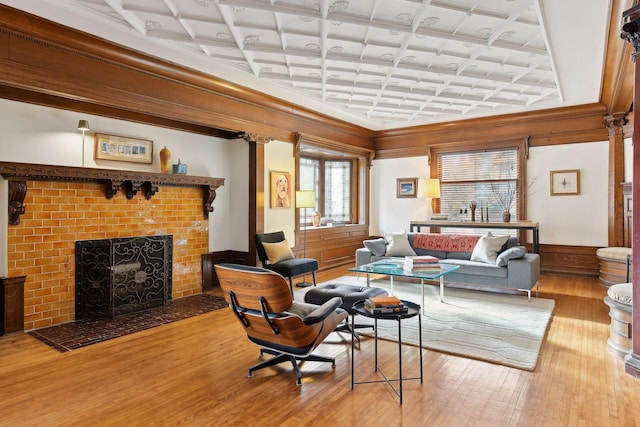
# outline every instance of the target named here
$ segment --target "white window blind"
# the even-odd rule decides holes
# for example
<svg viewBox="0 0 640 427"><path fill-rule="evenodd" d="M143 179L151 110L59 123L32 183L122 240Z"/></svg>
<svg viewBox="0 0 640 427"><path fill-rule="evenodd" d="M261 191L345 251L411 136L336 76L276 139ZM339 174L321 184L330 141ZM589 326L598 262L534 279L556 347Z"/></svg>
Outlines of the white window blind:
<svg viewBox="0 0 640 427"><path fill-rule="evenodd" d="M517 219L520 207L518 201L518 148L468 152L439 153L437 158L439 179L441 183L440 212L448 214L450 219L470 220L470 202L475 201L477 205L476 214L476 221L481 221L480 206L489 207L489 221L494 222L502 222L502 214L506 207L510 208L512 219ZM504 199L513 199L512 206L502 206L499 199ZM509 205L508 200L502 204Z"/></svg>

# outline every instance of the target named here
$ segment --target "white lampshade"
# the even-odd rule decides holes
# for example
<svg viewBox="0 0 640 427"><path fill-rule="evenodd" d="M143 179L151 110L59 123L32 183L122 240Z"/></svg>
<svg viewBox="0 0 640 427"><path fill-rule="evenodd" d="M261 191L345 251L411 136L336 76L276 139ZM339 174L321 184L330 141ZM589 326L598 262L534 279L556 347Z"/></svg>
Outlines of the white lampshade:
<svg viewBox="0 0 640 427"><path fill-rule="evenodd" d="M315 191L311 190L302 190L295 192L295 204L296 208L315 208Z"/></svg>
<svg viewBox="0 0 640 427"><path fill-rule="evenodd" d="M419 197L424 198L440 198L440 189L439 180L436 178L432 178L430 179L423 179L419 180L419 189L418 193Z"/></svg>

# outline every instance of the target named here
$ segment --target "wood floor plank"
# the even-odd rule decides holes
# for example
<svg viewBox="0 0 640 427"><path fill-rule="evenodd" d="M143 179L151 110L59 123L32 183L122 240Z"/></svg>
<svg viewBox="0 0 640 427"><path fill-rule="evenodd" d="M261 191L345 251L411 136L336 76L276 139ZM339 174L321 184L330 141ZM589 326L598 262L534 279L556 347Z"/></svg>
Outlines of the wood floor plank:
<svg viewBox="0 0 640 427"><path fill-rule="evenodd" d="M640 380L624 373L624 362L606 349L609 319L603 299L606 289L595 279L545 275L540 282L540 296L557 301L536 369L532 372L424 350L424 383L409 380L404 383L404 403L401 407L396 396L386 384L361 384L350 390L351 356L349 341L342 334L332 334L317 352L336 358L336 367L316 362L303 364L303 384L298 387L289 365L257 371L253 378L247 378L247 367L260 361L258 348L249 342L233 314L227 308L61 354L24 333L0 337L0 426L117 426L159 425L174 426L245 425L266 426L335 425L446 426L640 426ZM373 376L373 342L365 337L356 355L357 376ZM397 344L380 340L380 361L391 374L397 373ZM407 371L417 374L418 353L416 347L404 346L402 359ZM347 274L344 269L318 275L319 282Z"/></svg>

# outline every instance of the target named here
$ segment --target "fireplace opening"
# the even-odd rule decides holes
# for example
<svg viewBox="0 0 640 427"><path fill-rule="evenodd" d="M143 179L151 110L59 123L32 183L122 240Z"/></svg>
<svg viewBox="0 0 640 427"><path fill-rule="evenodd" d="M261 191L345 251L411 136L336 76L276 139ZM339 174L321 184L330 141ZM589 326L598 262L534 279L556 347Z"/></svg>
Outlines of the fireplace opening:
<svg viewBox="0 0 640 427"><path fill-rule="evenodd" d="M171 299L172 291L172 256L173 236L167 235L75 241L76 286L75 301L75 319L111 318L139 311L166 305Z"/></svg>

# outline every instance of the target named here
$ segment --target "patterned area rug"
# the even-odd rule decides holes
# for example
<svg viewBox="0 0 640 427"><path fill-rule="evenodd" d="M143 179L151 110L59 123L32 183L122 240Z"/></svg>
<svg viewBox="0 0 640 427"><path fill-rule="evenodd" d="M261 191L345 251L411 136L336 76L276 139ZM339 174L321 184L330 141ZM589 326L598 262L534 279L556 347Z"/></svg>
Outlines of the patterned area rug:
<svg viewBox="0 0 640 427"><path fill-rule="evenodd" d="M117 317L112 319L92 320L80 320L68 323L40 329L28 333L61 352L65 352L158 326L202 314L222 308L228 307L223 297L206 294L199 294L171 301L169 305Z"/></svg>
<svg viewBox="0 0 640 427"><path fill-rule="evenodd" d="M422 337L423 347L433 350L531 371L535 369L540 349L550 322L555 304L553 300L532 297L529 303L525 295L516 295L452 288L445 288L444 304L439 301L439 286L426 286L424 306L426 314L422 314ZM400 298L414 302L422 306L420 285L394 281L394 294ZM419 345L417 319L411 318L402 321L402 341L410 344ZM384 339L397 340L397 321L378 321L378 336ZM359 281L354 277L346 276L327 283L338 282L352 284L366 285L366 279L361 277ZM389 281L382 279L372 281L371 285L389 290ZM373 323L373 319L360 316L355 320L359 323ZM364 329L362 335L371 335Z"/></svg>

